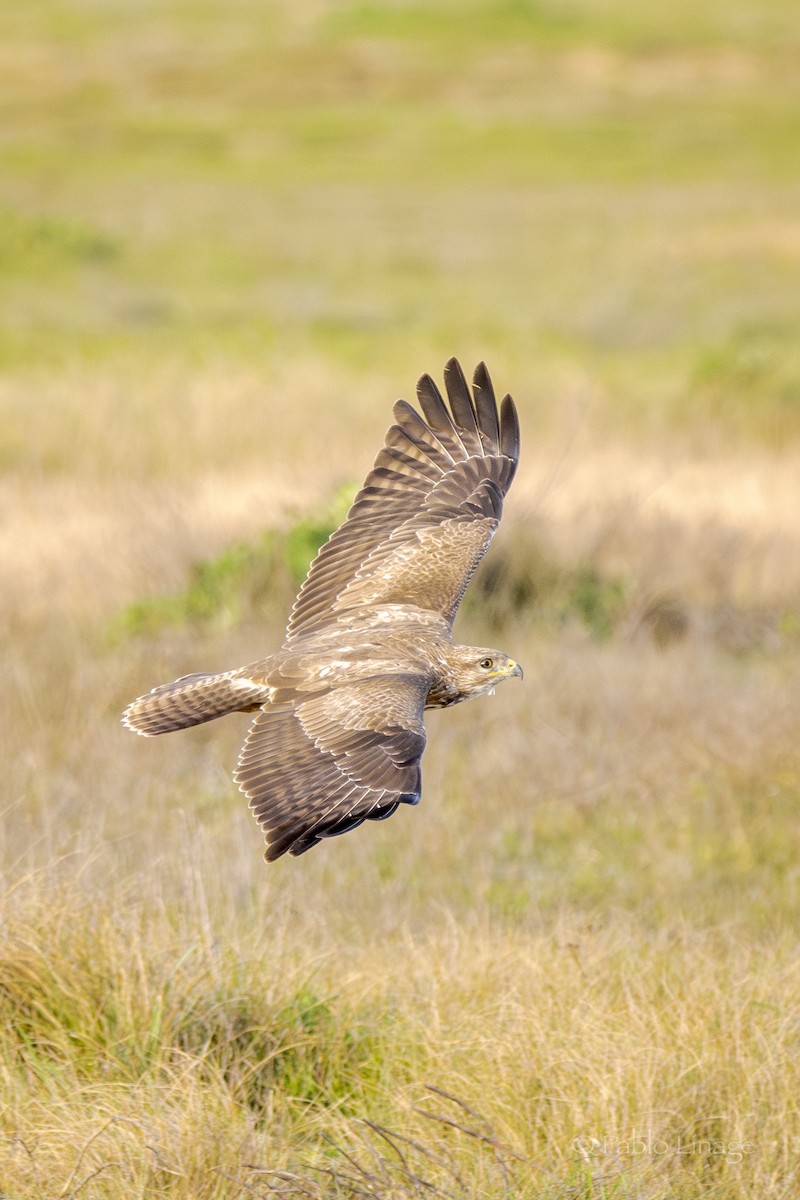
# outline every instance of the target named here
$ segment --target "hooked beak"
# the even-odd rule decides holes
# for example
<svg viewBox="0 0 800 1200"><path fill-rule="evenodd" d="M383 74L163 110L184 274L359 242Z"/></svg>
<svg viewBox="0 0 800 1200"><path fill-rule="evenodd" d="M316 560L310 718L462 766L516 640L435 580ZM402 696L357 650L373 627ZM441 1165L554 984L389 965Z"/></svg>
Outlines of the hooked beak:
<svg viewBox="0 0 800 1200"><path fill-rule="evenodd" d="M523 667L513 660L509 660L508 665L510 669L508 673L509 677L516 676L522 680L524 677Z"/></svg>

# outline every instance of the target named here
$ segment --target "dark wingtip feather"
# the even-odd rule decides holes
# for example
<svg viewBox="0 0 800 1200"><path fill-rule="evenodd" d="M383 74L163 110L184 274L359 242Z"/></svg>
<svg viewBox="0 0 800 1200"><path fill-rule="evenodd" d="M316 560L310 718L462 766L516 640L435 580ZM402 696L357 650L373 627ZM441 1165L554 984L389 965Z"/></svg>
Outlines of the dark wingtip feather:
<svg viewBox="0 0 800 1200"><path fill-rule="evenodd" d="M496 400L493 385L485 364L482 360L477 366L473 374L473 387L476 412L479 430L485 453L496 453L499 448L500 435Z"/></svg>
<svg viewBox="0 0 800 1200"><path fill-rule="evenodd" d="M489 373L485 363L482 359L477 365L473 373L473 382L474 386L489 393L494 397L494 392Z"/></svg>
<svg viewBox="0 0 800 1200"><path fill-rule="evenodd" d="M416 413L411 404L407 401L403 399L397 399L393 406L393 414L395 419L398 424L402 425L404 420L408 417L409 412Z"/></svg>
<svg viewBox="0 0 800 1200"><path fill-rule="evenodd" d="M443 399L440 391L434 379L429 373L425 372L420 377L417 384L417 395L422 391L435 400L443 404Z"/></svg>
<svg viewBox="0 0 800 1200"><path fill-rule="evenodd" d="M500 409L500 448L502 453L516 463L519 459L520 447L520 435L518 415L513 399L510 395L506 394L502 401Z"/></svg>
<svg viewBox="0 0 800 1200"><path fill-rule="evenodd" d="M464 374L459 361L455 356L451 356L445 363L444 372L445 382L449 376L454 376L464 378Z"/></svg>
<svg viewBox="0 0 800 1200"><path fill-rule="evenodd" d="M459 435L467 453L482 451L482 444L480 439L477 419L472 396L466 378L459 362L455 357L451 357L445 367L445 385L454 421L458 429Z"/></svg>
<svg viewBox="0 0 800 1200"><path fill-rule="evenodd" d="M455 431L450 417L439 389L432 377L427 373L422 375L418 381L416 390L418 399L426 420L432 429L437 432L445 432L455 437Z"/></svg>
<svg viewBox="0 0 800 1200"><path fill-rule="evenodd" d="M296 854L303 851L294 851L293 848L297 834L295 833L267 843L263 856L265 862L272 863L290 851ZM305 849L312 848L308 845Z"/></svg>

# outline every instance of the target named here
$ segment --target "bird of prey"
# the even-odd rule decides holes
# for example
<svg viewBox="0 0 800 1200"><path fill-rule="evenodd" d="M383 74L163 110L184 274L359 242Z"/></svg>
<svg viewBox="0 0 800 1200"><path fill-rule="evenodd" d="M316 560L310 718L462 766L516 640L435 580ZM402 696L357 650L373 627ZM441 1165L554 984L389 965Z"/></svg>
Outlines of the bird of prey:
<svg viewBox="0 0 800 1200"><path fill-rule="evenodd" d="M283 646L274 655L237 670L186 675L133 701L124 713L124 725L140 735L155 735L194 725L234 712L256 712L233 775L265 833L267 861L304 852L322 840L392 815L401 803L418 804L421 794L421 758L426 742L424 709L448 706L493 691L497 683L523 672L517 662L499 650L453 644L452 625L464 591L499 525L504 497L515 474L519 452L519 423L514 402L507 394L498 408L486 366L478 364L470 391L458 361L451 359L444 370L449 408L431 377L424 374L416 387L421 412L399 399L383 446L345 521L318 552L292 608Z"/></svg>

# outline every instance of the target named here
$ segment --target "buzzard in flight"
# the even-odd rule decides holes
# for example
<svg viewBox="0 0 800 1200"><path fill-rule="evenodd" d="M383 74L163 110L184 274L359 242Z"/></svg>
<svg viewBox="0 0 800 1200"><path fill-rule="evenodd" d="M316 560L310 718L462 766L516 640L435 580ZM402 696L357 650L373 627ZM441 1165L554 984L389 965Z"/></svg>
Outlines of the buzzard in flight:
<svg viewBox="0 0 800 1200"><path fill-rule="evenodd" d="M503 500L515 474L519 451L519 425L514 401L507 394L498 408L486 366L477 366L471 393L457 360L451 359L444 370L449 409L432 379L425 374L416 388L422 415L402 399L394 406L394 425L346 519L318 553L292 609L283 646L276 654L245 667L218 674L194 673L157 688L130 704L122 720L136 734L155 735L197 724L237 711L256 713L238 760L235 777L265 833L267 862L289 852L297 856L326 838L392 815L400 803L418 804L421 793L421 757L425 746L424 709L448 706L491 691L502 679L523 675L519 664L498 650L453 644L452 625L461 599L500 522Z"/></svg>

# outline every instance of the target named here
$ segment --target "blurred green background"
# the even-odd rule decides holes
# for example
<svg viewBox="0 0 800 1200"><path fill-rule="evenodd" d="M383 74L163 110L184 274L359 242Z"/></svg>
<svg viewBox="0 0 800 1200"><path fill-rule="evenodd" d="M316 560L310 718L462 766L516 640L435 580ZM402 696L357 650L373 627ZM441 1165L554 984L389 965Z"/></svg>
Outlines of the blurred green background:
<svg viewBox="0 0 800 1200"><path fill-rule="evenodd" d="M718 431L780 443L800 432L800 14L793 0L740 0L643 5L624 0L473 0L467 3L246 2L39 1L0 12L0 368L7 371L123 360L135 370L163 358L196 367L231 356L259 364L314 358L355 373L430 370L452 352L490 355L545 406L586 384L602 420L657 429L712 419Z"/></svg>

